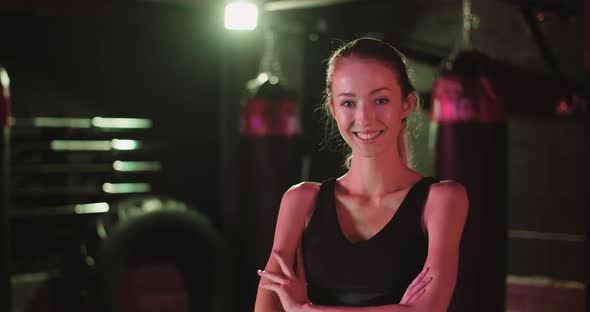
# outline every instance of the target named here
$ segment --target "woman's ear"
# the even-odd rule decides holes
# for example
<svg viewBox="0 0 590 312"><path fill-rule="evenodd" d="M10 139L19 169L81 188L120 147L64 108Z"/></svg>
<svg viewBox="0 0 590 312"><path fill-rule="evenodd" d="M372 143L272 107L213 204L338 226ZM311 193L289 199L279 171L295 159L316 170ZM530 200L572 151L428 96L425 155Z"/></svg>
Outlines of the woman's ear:
<svg viewBox="0 0 590 312"><path fill-rule="evenodd" d="M334 117L334 106L332 97L328 97L327 100L327 105L330 113L333 119Z"/></svg>
<svg viewBox="0 0 590 312"><path fill-rule="evenodd" d="M411 93L407 95L402 104L402 114L403 118L405 118L409 116L413 110L416 103L417 98L415 92L411 92Z"/></svg>

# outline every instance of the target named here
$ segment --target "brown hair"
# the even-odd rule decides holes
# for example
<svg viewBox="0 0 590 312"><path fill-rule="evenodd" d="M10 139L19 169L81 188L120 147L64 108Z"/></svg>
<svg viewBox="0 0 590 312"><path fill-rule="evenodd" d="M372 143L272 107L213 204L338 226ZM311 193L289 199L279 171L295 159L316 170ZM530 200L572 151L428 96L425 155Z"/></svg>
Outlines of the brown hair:
<svg viewBox="0 0 590 312"><path fill-rule="evenodd" d="M416 94L416 101L413 111L408 117L403 119L401 132L398 138L398 148L402 161L408 166L413 166L412 159L412 154L411 137L415 135L407 123L415 127L420 121L419 114L415 112L419 110L420 102L414 87L410 80L410 74L404 55L391 45L383 41L377 39L366 37L362 37L346 43L334 52L329 59L326 76L326 87L324 93L324 101L323 106L328 122L326 125L326 132L332 132L328 129L334 129L334 119L331 114L330 110L330 106L332 99L331 91L332 77L339 60L348 57L357 57L377 60L390 68L397 76L403 99L412 93ZM348 168L352 159L352 154L348 154L345 165Z"/></svg>

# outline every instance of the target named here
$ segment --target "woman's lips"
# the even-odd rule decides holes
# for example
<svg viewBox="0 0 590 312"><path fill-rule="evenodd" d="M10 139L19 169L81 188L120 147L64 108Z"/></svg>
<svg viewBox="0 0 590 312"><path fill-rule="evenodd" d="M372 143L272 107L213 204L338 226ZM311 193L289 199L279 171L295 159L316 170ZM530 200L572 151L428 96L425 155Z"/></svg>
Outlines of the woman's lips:
<svg viewBox="0 0 590 312"><path fill-rule="evenodd" d="M367 131L357 132L353 132L356 137L360 139L361 142L369 142L377 138L383 131L381 130L377 130L375 131Z"/></svg>

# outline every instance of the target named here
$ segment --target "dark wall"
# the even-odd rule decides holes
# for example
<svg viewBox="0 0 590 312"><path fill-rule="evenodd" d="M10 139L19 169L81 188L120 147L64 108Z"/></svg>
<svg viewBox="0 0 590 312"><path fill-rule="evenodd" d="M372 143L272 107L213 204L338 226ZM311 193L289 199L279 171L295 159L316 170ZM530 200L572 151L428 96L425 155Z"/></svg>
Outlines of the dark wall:
<svg viewBox="0 0 590 312"><path fill-rule="evenodd" d="M219 103L219 42L212 14L205 8L186 9L169 6L139 4L69 7L65 5L32 9L7 9L0 11L0 27L3 31L0 53L0 62L7 68L12 81L13 113L15 117L43 116L110 117L128 117L151 118L154 123L153 139L169 146L163 160L163 174L159 192L190 202L197 208L217 219L218 194L217 185L219 165L218 125Z"/></svg>

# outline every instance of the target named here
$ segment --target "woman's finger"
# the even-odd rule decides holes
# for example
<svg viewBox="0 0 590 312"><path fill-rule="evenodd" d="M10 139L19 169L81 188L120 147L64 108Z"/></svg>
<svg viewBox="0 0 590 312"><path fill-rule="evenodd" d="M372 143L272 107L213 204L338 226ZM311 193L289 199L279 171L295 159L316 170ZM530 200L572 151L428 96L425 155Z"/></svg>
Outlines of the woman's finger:
<svg viewBox="0 0 590 312"><path fill-rule="evenodd" d="M264 289L272 291L276 293L280 287L280 285L272 283L264 283L266 284L261 284L258 286Z"/></svg>
<svg viewBox="0 0 590 312"><path fill-rule="evenodd" d="M260 287L267 290L272 291L278 296L281 301L281 304L285 304L283 303L285 299L285 298L287 295L284 288L280 285L276 284L264 284L266 285L261 285Z"/></svg>
<svg viewBox="0 0 590 312"><path fill-rule="evenodd" d="M416 292L414 292L412 296L407 300L407 304L411 303L416 300L422 295L425 293L426 289L427 288L422 288L420 291Z"/></svg>
<svg viewBox="0 0 590 312"><path fill-rule="evenodd" d="M427 278L425 278L418 283L414 288L414 293L426 287L433 279L433 277L431 276Z"/></svg>
<svg viewBox="0 0 590 312"><path fill-rule="evenodd" d="M413 293L411 288L408 288L403 295L402 299L400 300L400 304L406 304L408 303L408 299Z"/></svg>
<svg viewBox="0 0 590 312"><path fill-rule="evenodd" d="M408 289L416 287L414 286L419 283L426 275L429 270L429 267L427 267L422 271L420 272L408 287Z"/></svg>
<svg viewBox="0 0 590 312"><path fill-rule="evenodd" d="M282 274L274 273L266 271L260 271L259 269L258 274L261 278L269 279L267 280L269 280L280 285L286 284L287 280Z"/></svg>
<svg viewBox="0 0 590 312"><path fill-rule="evenodd" d="M419 276L420 278L417 277L408 288L404 294L401 301L400 300L400 304L404 304L409 303L413 296L415 296L417 292L419 292L425 288L432 280L432 276L428 278L424 278L424 276Z"/></svg>
<svg viewBox="0 0 590 312"><path fill-rule="evenodd" d="M424 279L417 284L416 283L415 287L410 290L404 296L407 304L417 299L420 295L424 293L426 286L431 282L433 278L429 276L429 278Z"/></svg>
<svg viewBox="0 0 590 312"><path fill-rule="evenodd" d="M293 273L291 268L286 264L284 260L278 253L273 251L273 254L277 260L283 272L287 278L292 279L294 274Z"/></svg>
<svg viewBox="0 0 590 312"><path fill-rule="evenodd" d="M404 293L403 297L402 298L399 303L399 304L404 305L402 304L407 304L406 298L407 294L408 293Z"/></svg>

